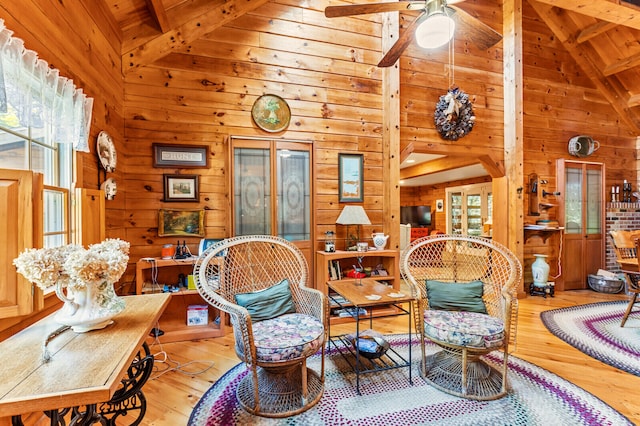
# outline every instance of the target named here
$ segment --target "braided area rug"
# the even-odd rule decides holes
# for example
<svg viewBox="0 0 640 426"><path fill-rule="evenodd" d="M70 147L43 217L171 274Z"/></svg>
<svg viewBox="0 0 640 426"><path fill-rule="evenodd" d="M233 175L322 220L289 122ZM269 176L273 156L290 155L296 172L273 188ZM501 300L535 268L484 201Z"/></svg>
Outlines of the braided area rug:
<svg viewBox="0 0 640 426"><path fill-rule="evenodd" d="M620 327L621 320L628 305L628 301L616 301L589 304L551 310L541 313L541 319L550 332L582 352L602 362L640 377L640 314L636 305L628 318L624 327Z"/></svg>
<svg viewBox="0 0 640 426"><path fill-rule="evenodd" d="M414 335L412 354L413 386L408 382L408 368L360 375L361 396L356 393L355 375L342 357L334 352L327 355L325 365L325 391L320 402L309 410L296 416L282 419L270 419L250 415L239 406L235 394L239 381L248 372L243 364L238 364L217 381L203 396L194 409L188 422L188 426L241 425L354 425L371 426L444 425L449 426L470 425L546 425L633 425L628 419L598 398L554 374L516 357L509 356L509 377L511 390L506 397L492 401L473 401L451 396L428 385L419 375L420 348ZM399 353L408 354L408 335L391 335L385 337ZM497 366L501 361L501 352L484 358ZM315 355L308 360L309 367L318 368L320 356ZM439 350L434 344L428 343L428 352Z"/></svg>

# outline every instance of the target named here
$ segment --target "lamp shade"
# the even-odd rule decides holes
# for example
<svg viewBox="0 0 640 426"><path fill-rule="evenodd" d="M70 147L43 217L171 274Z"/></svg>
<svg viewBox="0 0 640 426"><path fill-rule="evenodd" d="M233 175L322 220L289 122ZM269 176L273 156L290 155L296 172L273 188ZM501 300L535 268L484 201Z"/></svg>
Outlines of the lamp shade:
<svg viewBox="0 0 640 426"><path fill-rule="evenodd" d="M418 45L423 48L436 48L442 46L450 41L453 36L455 29L455 21L450 17L442 13L434 13L421 23L415 31L415 38Z"/></svg>
<svg viewBox="0 0 640 426"><path fill-rule="evenodd" d="M363 207L358 205L346 205L343 209L336 221L336 224L347 225L367 225L371 224L371 223Z"/></svg>

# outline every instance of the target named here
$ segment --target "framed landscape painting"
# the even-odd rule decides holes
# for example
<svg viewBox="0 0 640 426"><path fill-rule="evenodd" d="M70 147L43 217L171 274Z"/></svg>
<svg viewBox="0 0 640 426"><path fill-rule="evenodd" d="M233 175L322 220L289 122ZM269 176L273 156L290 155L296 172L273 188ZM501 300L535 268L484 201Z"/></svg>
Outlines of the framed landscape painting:
<svg viewBox="0 0 640 426"><path fill-rule="evenodd" d="M159 209L158 236L198 236L202 237L205 235L204 228L204 216L205 212L203 209L193 210L177 210Z"/></svg>
<svg viewBox="0 0 640 426"><path fill-rule="evenodd" d="M163 201L168 202L195 202L199 201L198 183L199 179L199 175L172 175L164 174L164 196Z"/></svg>

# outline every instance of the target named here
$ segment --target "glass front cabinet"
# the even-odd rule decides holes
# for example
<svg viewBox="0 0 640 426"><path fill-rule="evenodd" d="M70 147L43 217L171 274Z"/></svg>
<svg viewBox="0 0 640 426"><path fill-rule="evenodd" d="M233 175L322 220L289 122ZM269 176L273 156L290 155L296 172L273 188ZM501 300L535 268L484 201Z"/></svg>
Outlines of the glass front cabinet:
<svg viewBox="0 0 640 426"><path fill-rule="evenodd" d="M446 188L447 202L447 224L446 233L456 235L465 235L482 236L483 232L483 225L492 217L492 183L486 183Z"/></svg>

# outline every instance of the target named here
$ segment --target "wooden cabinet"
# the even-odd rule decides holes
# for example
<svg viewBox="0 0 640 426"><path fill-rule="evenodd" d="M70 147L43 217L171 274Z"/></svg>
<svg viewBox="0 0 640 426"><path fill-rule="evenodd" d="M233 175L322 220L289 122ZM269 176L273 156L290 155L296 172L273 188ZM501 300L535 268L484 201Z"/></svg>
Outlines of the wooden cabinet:
<svg viewBox="0 0 640 426"><path fill-rule="evenodd" d="M218 337L225 335L225 326L226 320L225 315L204 301L196 290L189 290L181 286L179 291L171 293L171 300L160 318L158 326L164 333L159 339L161 343ZM181 260L155 258L151 261L145 258L138 261L136 265L136 294L162 292L164 284L175 285L178 281L179 274L183 274L185 277L192 273L196 258ZM208 305L208 319L206 325L187 325L187 310L190 305Z"/></svg>
<svg viewBox="0 0 640 426"><path fill-rule="evenodd" d="M341 280L354 282L358 279L346 277L346 272L353 269L361 257L362 267L374 270L379 266L385 270L388 275L373 275L367 278L390 285L395 290L400 290L399 265L399 252L395 250L376 250L367 252L345 251L328 252L316 251L316 288L328 294L328 282ZM382 305L371 308L374 317L379 316L393 315L399 313L396 307ZM354 321L351 316L341 317L335 313L338 308L335 304L331 304L331 313L330 320L333 324Z"/></svg>

